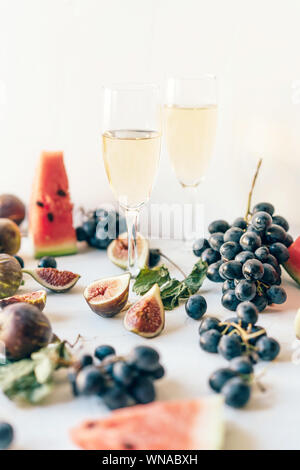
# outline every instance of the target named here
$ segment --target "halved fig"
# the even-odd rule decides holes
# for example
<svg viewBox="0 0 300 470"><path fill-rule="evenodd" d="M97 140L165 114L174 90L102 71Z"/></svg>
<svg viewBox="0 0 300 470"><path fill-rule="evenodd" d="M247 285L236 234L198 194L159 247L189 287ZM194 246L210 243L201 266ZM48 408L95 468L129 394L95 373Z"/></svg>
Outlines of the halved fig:
<svg viewBox="0 0 300 470"><path fill-rule="evenodd" d="M123 269L127 269L128 257L128 244L127 233L121 233L118 238L110 243L107 249L107 254L110 260L116 265ZM145 267L148 263L149 255L149 245L148 241L140 234L138 234L137 239L138 262L138 266L141 268Z"/></svg>
<svg viewBox="0 0 300 470"><path fill-rule="evenodd" d="M165 320L165 313L160 294L160 290L158 284L155 284L152 288L131 307L127 312L124 319L124 324L126 329L143 337L147 338L151 338L159 335L164 328Z"/></svg>
<svg viewBox="0 0 300 470"><path fill-rule="evenodd" d="M92 311L103 317L112 317L119 313L125 306L128 300L130 276L129 272L118 276L105 278L95 281L84 290L84 297Z"/></svg>
<svg viewBox="0 0 300 470"><path fill-rule="evenodd" d="M54 292L60 293L65 292L71 289L77 282L80 277L80 275L74 273L69 271L60 271L55 268L37 268L32 270L28 269L22 269L23 273L26 273L30 275L40 284L44 287Z"/></svg>
<svg viewBox="0 0 300 470"><path fill-rule="evenodd" d="M39 308L40 312L41 311L45 308L47 295L45 290L41 290L33 292L24 294L16 295L3 299L0 300L0 308L3 308L9 305L16 303L22 303L24 302L35 306Z"/></svg>

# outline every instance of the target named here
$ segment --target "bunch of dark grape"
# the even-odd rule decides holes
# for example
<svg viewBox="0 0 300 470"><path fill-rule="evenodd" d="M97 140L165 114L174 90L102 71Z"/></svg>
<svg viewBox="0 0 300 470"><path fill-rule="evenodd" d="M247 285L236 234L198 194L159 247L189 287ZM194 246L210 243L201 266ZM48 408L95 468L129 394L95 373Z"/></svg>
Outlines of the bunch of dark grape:
<svg viewBox="0 0 300 470"><path fill-rule="evenodd" d="M110 409L122 408L136 404L146 404L155 400L156 395L154 381L162 378L165 373L163 366L159 362L160 357L156 350L147 346L137 346L126 356L117 356L114 347L107 345L101 345L96 348L94 354L94 358L90 355L84 355L74 366L69 375L69 378L74 396L83 395L96 395L100 397L105 405Z"/></svg>
<svg viewBox="0 0 300 470"><path fill-rule="evenodd" d="M126 221L117 211L100 208L86 215L85 214L85 219L82 224L82 225L76 228L77 241L85 241L92 247L100 249L106 249L110 242L118 237L120 233L126 232Z"/></svg>
<svg viewBox="0 0 300 470"><path fill-rule="evenodd" d="M286 301L286 292L281 285L281 264L285 263L289 258L288 248L294 240L288 232L289 225L285 218L281 216L274 215L274 208L272 204L263 202L255 205L251 214L244 219L240 218L236 219L231 226L225 220L217 220L211 223L208 228L210 235L208 239L200 239L195 242L193 248L194 254L201 257L208 265L207 276L211 281L223 283L222 292L222 305L229 310L235 311L240 303L246 301L251 301L261 313L269 304L280 304Z"/></svg>
<svg viewBox="0 0 300 470"><path fill-rule="evenodd" d="M254 374L253 364L260 360L265 361L271 361L275 359L279 353L280 349L279 343L274 339L267 336L266 330L262 327L256 324L258 317L258 311L253 303L246 301L239 304L237 308L237 317L232 318L222 321L214 317L207 316L203 318L199 328L200 342L200 347L204 350L211 353L218 353L224 357L229 363L227 367L219 369L212 374L209 379L209 385L214 391L223 395L227 405L237 408L240 408L246 405L250 398L251 392L251 386L254 380Z"/></svg>

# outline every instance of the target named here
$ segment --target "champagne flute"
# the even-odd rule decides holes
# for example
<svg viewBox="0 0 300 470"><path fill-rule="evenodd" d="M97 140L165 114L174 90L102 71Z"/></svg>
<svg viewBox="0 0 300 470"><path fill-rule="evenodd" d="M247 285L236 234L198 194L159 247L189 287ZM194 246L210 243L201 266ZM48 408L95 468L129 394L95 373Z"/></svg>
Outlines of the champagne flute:
<svg viewBox="0 0 300 470"><path fill-rule="evenodd" d="M159 91L157 85L147 84L127 84L112 86L104 89L103 148L103 158L108 179L115 197L125 213L128 233L128 270L134 278L139 272L137 246L137 229L140 210L149 199L158 167L160 152L161 135Z"/></svg>
<svg viewBox="0 0 300 470"><path fill-rule="evenodd" d="M164 109L166 143L169 157L177 178L185 191L190 193L192 214L192 218L190 226L192 234L196 227L195 212L195 204L197 196L197 188L204 178L212 155L215 138L217 122L217 104L216 77L212 75L206 75L194 79L172 78L168 79L167 84L166 102ZM185 241L189 240L185 231Z"/></svg>

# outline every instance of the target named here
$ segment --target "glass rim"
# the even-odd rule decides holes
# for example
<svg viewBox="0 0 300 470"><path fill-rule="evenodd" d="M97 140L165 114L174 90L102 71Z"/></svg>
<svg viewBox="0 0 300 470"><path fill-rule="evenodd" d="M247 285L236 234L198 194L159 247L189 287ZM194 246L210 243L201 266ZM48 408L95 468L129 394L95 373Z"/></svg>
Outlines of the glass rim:
<svg viewBox="0 0 300 470"><path fill-rule="evenodd" d="M158 84L153 82L117 82L115 83L108 84L102 86L102 90L105 91L141 91L150 89L157 90L160 88Z"/></svg>
<svg viewBox="0 0 300 470"><path fill-rule="evenodd" d="M198 81L208 79L212 79L216 80L217 79L217 75L213 73L207 73L197 76L174 76L170 76L166 78L166 80L167 82L172 80L174 81L178 80L185 81Z"/></svg>

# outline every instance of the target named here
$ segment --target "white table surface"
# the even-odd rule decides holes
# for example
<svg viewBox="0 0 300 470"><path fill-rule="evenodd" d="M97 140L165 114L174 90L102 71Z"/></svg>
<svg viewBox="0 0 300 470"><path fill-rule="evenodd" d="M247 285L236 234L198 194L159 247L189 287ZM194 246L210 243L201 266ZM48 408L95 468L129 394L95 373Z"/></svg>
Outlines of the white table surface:
<svg viewBox="0 0 300 470"><path fill-rule="evenodd" d="M208 386L208 376L217 368L225 366L226 362L222 357L202 351L198 344L198 322L187 317L183 305L171 312L166 312L166 327L159 337L147 340L128 332L123 325L123 314L111 319L100 318L89 309L82 294L84 288L90 281L122 272L107 259L106 252L82 247L78 255L58 258L58 268L71 270L83 275L74 289L65 294L49 293L45 310L57 335L72 342L80 332L86 339L86 351L92 351L97 344L111 344L121 353L126 353L135 345L144 343L155 347L160 352L162 361L167 371L166 377L156 383L159 400L205 396L212 393ZM242 410L224 409L226 429L224 449L300 449L300 366L292 361L293 344L297 346L293 326L296 311L300 306L300 290L285 274L284 283L289 298L284 305L267 309L260 317L258 323L267 328L268 334L280 341L281 351L277 360L271 363L261 363L256 366L256 372L266 369L261 381L267 390L263 393L255 388L248 406ZM68 429L85 419L101 417L108 413L98 398L73 398L67 385L61 383L43 405L19 407L0 394L0 419L9 421L14 425L16 433L14 449L75 449L69 438ZM232 312L225 310L220 303L221 286L206 280L201 290L208 303L208 314L224 319L232 316ZM155 247L159 246L185 270L189 271L196 259L192 254L178 249L178 243L165 241L151 243ZM25 238L21 253L24 257L26 267L36 266L36 261L31 258L29 244ZM39 289L39 285L26 274L26 285L20 289L24 292ZM173 275L180 276L173 270Z"/></svg>

